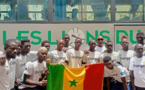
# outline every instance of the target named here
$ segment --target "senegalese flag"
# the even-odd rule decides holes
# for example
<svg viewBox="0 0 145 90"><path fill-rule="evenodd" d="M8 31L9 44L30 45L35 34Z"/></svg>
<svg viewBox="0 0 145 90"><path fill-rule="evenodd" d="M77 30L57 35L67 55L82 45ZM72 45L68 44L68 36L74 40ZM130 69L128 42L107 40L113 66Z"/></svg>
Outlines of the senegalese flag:
<svg viewBox="0 0 145 90"><path fill-rule="evenodd" d="M47 77L47 90L102 90L103 79L104 69L104 65L103 63L86 65L80 68L76 68L68 67L67 65L59 64L52 65L48 63L47 65L49 72L48 76Z"/></svg>

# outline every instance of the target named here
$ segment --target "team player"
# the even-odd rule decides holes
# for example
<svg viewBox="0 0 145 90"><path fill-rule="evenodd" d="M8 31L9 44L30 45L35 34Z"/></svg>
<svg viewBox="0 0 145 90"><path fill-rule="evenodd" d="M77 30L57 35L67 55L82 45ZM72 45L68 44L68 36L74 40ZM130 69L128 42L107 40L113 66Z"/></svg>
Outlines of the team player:
<svg viewBox="0 0 145 90"><path fill-rule="evenodd" d="M50 42L47 40L43 40L41 43L41 47L46 47L48 51L52 51L50 49Z"/></svg>
<svg viewBox="0 0 145 90"><path fill-rule="evenodd" d="M106 56L110 56L113 61L117 61L116 60L118 56L118 53L114 51L113 50L113 44L111 40L107 40L105 43L106 50L102 53L100 57L100 61L103 62L103 58Z"/></svg>
<svg viewBox="0 0 145 90"><path fill-rule="evenodd" d="M143 56L143 45L138 43L137 45L136 43L135 50L136 56L135 56L132 58L131 59L129 69L131 73L130 72L130 76L132 84L132 90L145 90L145 56Z"/></svg>
<svg viewBox="0 0 145 90"><path fill-rule="evenodd" d="M24 79L23 90L36 90L39 88L36 86L46 86L47 82L48 81L44 79L46 79L45 71L47 70L45 59L47 58L47 48L43 47L39 47L41 48L38 50L37 56L38 56L37 60L33 61L31 61L27 62L26 67L24 73ZM39 82L39 78L42 78L41 82L40 80Z"/></svg>
<svg viewBox="0 0 145 90"><path fill-rule="evenodd" d="M105 45L103 45L104 38L102 36L98 36L96 40L97 42L97 46L96 44L95 50L101 53L103 53L106 49Z"/></svg>
<svg viewBox="0 0 145 90"><path fill-rule="evenodd" d="M118 62L129 70L130 59L134 56L134 51L130 50L129 49L129 44L128 37L124 35L121 37L121 43L122 49L118 51L119 55L118 54L117 62Z"/></svg>
<svg viewBox="0 0 145 90"><path fill-rule="evenodd" d="M9 39L5 42L4 49L6 59L2 59L4 64L5 65L1 65L0 68L0 90L13 90L14 89L14 85L13 78L14 80L13 76L14 72L13 71L11 71L15 69L14 65L15 66L14 58L16 57L17 53L18 46L16 42L15 43L15 39Z"/></svg>
<svg viewBox="0 0 145 90"><path fill-rule="evenodd" d="M137 42L143 45L144 50L145 50L145 46L144 41L145 37L144 32L138 32L136 35ZM132 46L132 50L134 50L136 44L135 44L133 45Z"/></svg>
<svg viewBox="0 0 145 90"><path fill-rule="evenodd" d="M106 67L105 68L105 77L107 77L107 86L108 90L128 90L127 83L127 76L129 76L129 74L128 70L115 62L112 62L114 61L110 58L112 57L107 56L103 58L104 63ZM112 87L110 87L110 78L111 76L114 80Z"/></svg>
<svg viewBox="0 0 145 90"><path fill-rule="evenodd" d="M91 40L89 41L89 45L90 49L89 47L89 53L88 54L84 54L83 57L83 64L86 64L84 63L88 64L92 64L100 62L99 59L100 61L100 57L101 53L97 51L95 51L96 43L96 41L95 40Z"/></svg>
<svg viewBox="0 0 145 90"><path fill-rule="evenodd" d="M71 49L73 48L69 45L70 37L68 34L65 34L63 37L63 39L65 43L64 48L63 47L64 52L65 52L70 49Z"/></svg>
<svg viewBox="0 0 145 90"><path fill-rule="evenodd" d="M59 39L61 40L58 40L57 45L57 49L52 51L50 52L52 53L49 53L48 57L51 61L53 63L58 63L67 64L66 61L67 63L66 53L64 53L63 48L65 43L63 39Z"/></svg>
<svg viewBox="0 0 145 90"><path fill-rule="evenodd" d="M82 58L84 53L82 53L84 52L80 50L80 48L82 43L82 39L78 38L76 38L74 44L75 42L75 47L73 49L69 49L67 52L67 59L70 67L81 67L82 65Z"/></svg>
<svg viewBox="0 0 145 90"><path fill-rule="evenodd" d="M16 62L16 76L15 74L16 80L16 85L18 85L14 88L17 90L19 87L19 85L21 85L23 81L23 76L22 76L25 69L25 66L28 61L28 57L29 55L28 54L30 50L31 44L30 46L30 41L27 39L23 39L23 41L22 39L20 43L22 43L18 45L21 45L20 53L21 54L17 53ZM17 42L19 43L18 40Z"/></svg>

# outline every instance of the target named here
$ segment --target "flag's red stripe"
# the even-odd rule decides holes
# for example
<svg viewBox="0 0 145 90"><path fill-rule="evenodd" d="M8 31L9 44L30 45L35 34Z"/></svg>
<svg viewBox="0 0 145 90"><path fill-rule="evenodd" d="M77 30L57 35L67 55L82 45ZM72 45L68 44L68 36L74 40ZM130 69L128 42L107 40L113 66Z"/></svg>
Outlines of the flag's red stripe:
<svg viewBox="0 0 145 90"><path fill-rule="evenodd" d="M84 80L84 84L83 89L86 90L102 90L103 82L104 68L104 64L102 63L98 64L88 65L85 66L86 74Z"/></svg>

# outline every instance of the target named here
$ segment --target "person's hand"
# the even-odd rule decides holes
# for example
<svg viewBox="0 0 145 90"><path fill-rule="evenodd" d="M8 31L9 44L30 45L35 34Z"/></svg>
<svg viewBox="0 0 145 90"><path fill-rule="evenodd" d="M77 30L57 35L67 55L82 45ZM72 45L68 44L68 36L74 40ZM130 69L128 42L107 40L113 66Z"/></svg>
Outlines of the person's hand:
<svg viewBox="0 0 145 90"><path fill-rule="evenodd" d="M17 85L21 85L22 83L23 82L19 79L17 79L16 82Z"/></svg>
<svg viewBox="0 0 145 90"><path fill-rule="evenodd" d="M49 74L49 70L46 70L45 73L45 75L48 75Z"/></svg>
<svg viewBox="0 0 145 90"><path fill-rule="evenodd" d="M63 48L63 50L66 54L66 52L68 49L67 48Z"/></svg>
<svg viewBox="0 0 145 90"><path fill-rule="evenodd" d="M84 51L85 54L89 54L89 51L88 50L84 50Z"/></svg>
<svg viewBox="0 0 145 90"><path fill-rule="evenodd" d="M3 66L5 65L6 59L5 55L0 55L0 65Z"/></svg>
<svg viewBox="0 0 145 90"><path fill-rule="evenodd" d="M46 86L47 84L47 80L43 80L40 82L40 86Z"/></svg>

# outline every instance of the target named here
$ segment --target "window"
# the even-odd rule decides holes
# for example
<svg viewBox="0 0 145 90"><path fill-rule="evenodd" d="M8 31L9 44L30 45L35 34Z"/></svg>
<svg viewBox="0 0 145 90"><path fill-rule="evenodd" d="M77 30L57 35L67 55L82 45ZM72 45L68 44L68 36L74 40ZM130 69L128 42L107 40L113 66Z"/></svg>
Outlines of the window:
<svg viewBox="0 0 145 90"><path fill-rule="evenodd" d="M116 13L115 16L116 14L115 20L118 21L143 21L143 0L116 0L115 4L116 2Z"/></svg>
<svg viewBox="0 0 145 90"><path fill-rule="evenodd" d="M0 21L10 21L11 20L16 21L16 18L17 14L16 16L17 8L17 0L0 0Z"/></svg>
<svg viewBox="0 0 145 90"><path fill-rule="evenodd" d="M109 0L84 0L83 3L83 21L111 21L111 10L110 12L111 5L111 1Z"/></svg>
<svg viewBox="0 0 145 90"><path fill-rule="evenodd" d="M48 9L47 11L48 0L18 0L18 20L21 21L21 20L24 21L22 20L31 21L41 21L48 20Z"/></svg>

